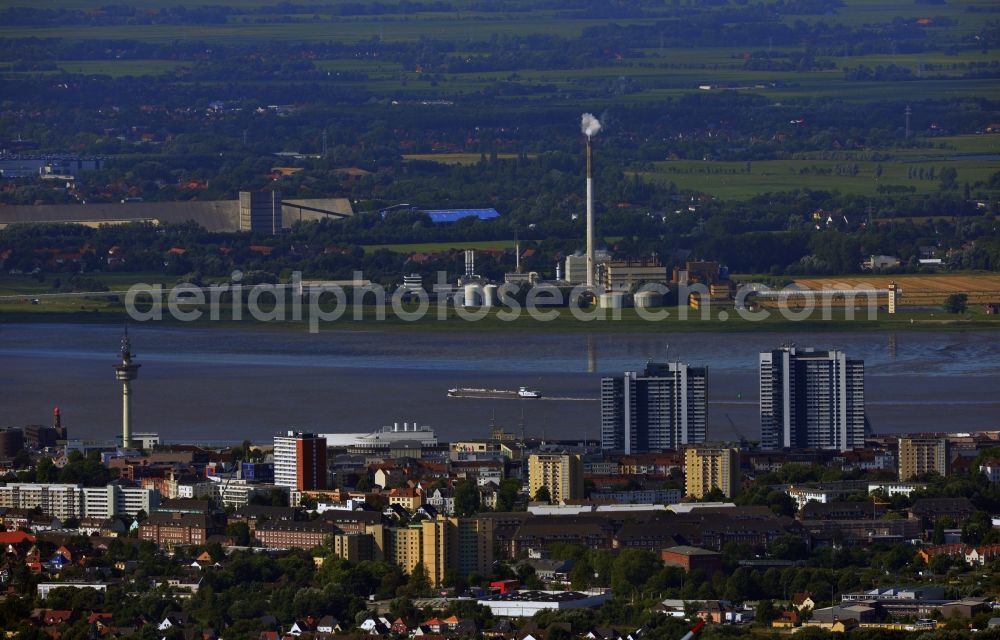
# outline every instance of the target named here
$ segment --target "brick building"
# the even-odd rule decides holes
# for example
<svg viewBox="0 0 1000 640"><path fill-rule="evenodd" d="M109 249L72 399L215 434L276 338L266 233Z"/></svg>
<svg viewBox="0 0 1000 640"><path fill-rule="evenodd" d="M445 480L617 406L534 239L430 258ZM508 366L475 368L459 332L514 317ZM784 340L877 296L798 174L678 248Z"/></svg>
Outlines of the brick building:
<svg viewBox="0 0 1000 640"><path fill-rule="evenodd" d="M264 522L256 527L255 536L263 547L274 549L287 549L292 548L309 549L323 545L326 540L341 531L332 523L319 520L315 521L300 521L282 520Z"/></svg>
<svg viewBox="0 0 1000 640"><path fill-rule="evenodd" d="M162 547L171 547L175 545L196 545L205 544L209 536L223 533L224 529L218 519L211 515L202 513L162 512L154 512L139 528L139 539L150 541Z"/></svg>
<svg viewBox="0 0 1000 640"><path fill-rule="evenodd" d="M721 554L716 552L691 546L682 545L661 550L661 558L666 565L680 567L687 573L700 570L710 577L716 572L722 570Z"/></svg>

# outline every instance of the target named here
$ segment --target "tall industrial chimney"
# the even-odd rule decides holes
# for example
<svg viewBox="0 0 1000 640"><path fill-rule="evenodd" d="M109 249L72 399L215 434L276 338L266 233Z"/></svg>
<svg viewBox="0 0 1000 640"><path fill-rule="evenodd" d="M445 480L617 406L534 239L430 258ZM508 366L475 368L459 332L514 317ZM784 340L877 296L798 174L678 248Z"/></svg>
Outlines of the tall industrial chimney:
<svg viewBox="0 0 1000 640"><path fill-rule="evenodd" d="M465 252L465 278L471 278L475 276L475 251L468 248Z"/></svg>
<svg viewBox="0 0 1000 640"><path fill-rule="evenodd" d="M515 227L514 235L515 245L516 273L521 273L520 255L519 242L517 230Z"/></svg>
<svg viewBox="0 0 1000 640"><path fill-rule="evenodd" d="M588 288L594 286L594 275L595 271L594 258L594 224L593 201L592 153L592 138L588 134L586 145L586 257L587 280L586 281Z"/></svg>
<svg viewBox="0 0 1000 640"><path fill-rule="evenodd" d="M592 152L592 138L601 130L601 124L591 113L584 113L581 120L581 130L587 136L586 147L586 237L586 283L588 288L594 286L595 263L594 256L594 224L593 201Z"/></svg>

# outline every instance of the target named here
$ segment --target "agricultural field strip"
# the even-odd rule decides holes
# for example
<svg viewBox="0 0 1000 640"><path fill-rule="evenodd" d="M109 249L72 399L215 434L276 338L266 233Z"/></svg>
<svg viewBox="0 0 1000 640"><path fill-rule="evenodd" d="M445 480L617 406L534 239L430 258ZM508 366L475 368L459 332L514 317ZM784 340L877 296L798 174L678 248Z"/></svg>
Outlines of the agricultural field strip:
<svg viewBox="0 0 1000 640"><path fill-rule="evenodd" d="M844 286L852 288L861 285L868 285L880 289L887 288L890 282L895 281L903 292L903 298L907 295L927 294L976 293L993 292L1000 298L1000 274L949 275L929 276L898 274L900 275L868 276L840 276L825 278L796 278L795 284L813 290L819 290L825 287L837 287Z"/></svg>

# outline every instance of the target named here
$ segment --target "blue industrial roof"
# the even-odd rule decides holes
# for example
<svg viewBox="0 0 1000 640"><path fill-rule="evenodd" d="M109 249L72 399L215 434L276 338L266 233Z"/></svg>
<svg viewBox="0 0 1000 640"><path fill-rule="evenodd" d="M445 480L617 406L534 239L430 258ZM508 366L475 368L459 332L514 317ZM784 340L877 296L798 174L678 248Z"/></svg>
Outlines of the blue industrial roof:
<svg viewBox="0 0 1000 640"><path fill-rule="evenodd" d="M461 219L469 217L475 217L481 220L488 220L497 218L500 216L499 212L492 208L484 209L451 209L423 210L431 219L435 223L439 223L454 222Z"/></svg>

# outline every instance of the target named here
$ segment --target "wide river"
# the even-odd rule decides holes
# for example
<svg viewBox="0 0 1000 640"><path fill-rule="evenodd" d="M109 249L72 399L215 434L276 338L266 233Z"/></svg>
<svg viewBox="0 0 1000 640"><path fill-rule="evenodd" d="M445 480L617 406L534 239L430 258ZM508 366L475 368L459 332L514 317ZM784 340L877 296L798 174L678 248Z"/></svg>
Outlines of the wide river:
<svg viewBox="0 0 1000 640"><path fill-rule="evenodd" d="M759 437L757 374L758 353L788 342L820 349L839 349L866 362L866 408L875 433L1000 429L1000 334L995 332L811 333L686 333L661 335L525 333L334 331L312 335L302 331L172 327L133 324L129 332L142 369L133 387L133 431L156 431L167 441L265 441L278 430L293 428L323 432L366 432L394 422L417 422L434 427L442 439L488 436L490 421L517 431L522 420L528 434L556 438L599 437L599 378L642 368L646 360L676 359L709 368L709 438ZM121 330L117 326L60 324L0 324L0 427L50 422L52 407L59 406L72 438L105 438L120 433L121 394L111 367L117 360ZM522 385L538 389L546 396L540 400L458 399L445 396L450 386L515 389Z"/></svg>

